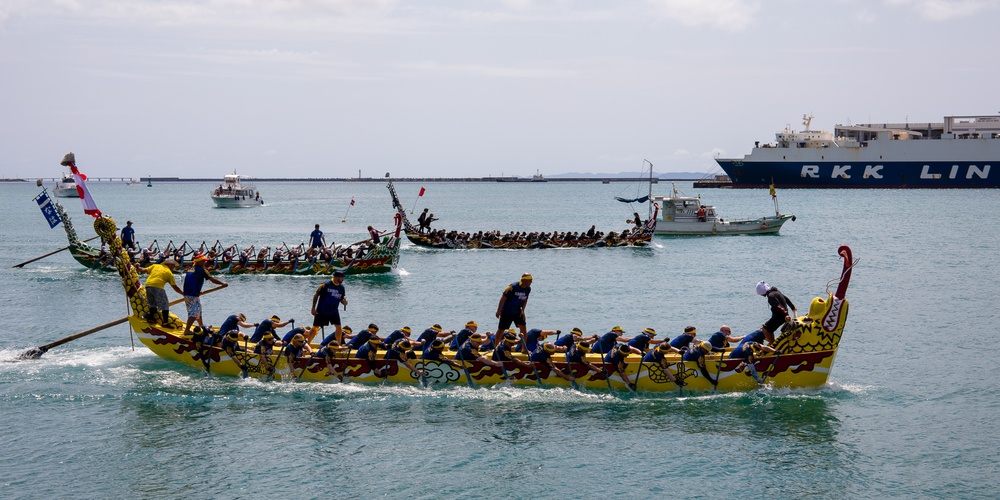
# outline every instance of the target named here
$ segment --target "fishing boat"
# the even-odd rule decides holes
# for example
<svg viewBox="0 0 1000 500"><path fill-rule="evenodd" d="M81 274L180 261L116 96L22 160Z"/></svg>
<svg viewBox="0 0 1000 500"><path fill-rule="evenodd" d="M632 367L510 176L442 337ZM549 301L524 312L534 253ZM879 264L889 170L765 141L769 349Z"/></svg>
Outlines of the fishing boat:
<svg viewBox="0 0 1000 500"><path fill-rule="evenodd" d="M378 245L371 239L333 247L313 255L303 244L291 247L285 244L258 248L253 246L241 249L236 245L227 246L218 241L213 246L204 242L196 246L185 242L179 245L169 242L161 249L156 240L145 249L135 249L129 258L144 265L159 262L168 257L178 261L186 271L192 266L191 257L200 252L210 258L205 267L214 273L229 274L329 275L338 270L348 274L387 273L395 269L398 263L401 231L401 219L397 215L395 229L381 234ZM81 240L74 228L71 219L61 204L55 203L55 209L62 220L69 244L69 251L75 260L89 269L105 271L116 271L113 254L106 249L96 248Z"/></svg>
<svg viewBox="0 0 1000 500"><path fill-rule="evenodd" d="M530 249L553 248L583 248L645 246L652 240L655 223L655 215L633 228L624 230L619 233L614 231L605 232L584 232L577 235L572 235L538 232L531 232L502 234L497 231L482 231L471 233L439 229L423 231L408 220L405 210L399 200L391 179L387 186L391 194L393 206L403 221L404 230L409 241L418 246L439 249Z"/></svg>
<svg viewBox="0 0 1000 500"><path fill-rule="evenodd" d="M250 183L244 183L241 177L234 170L234 173L225 175L223 182L210 193L211 198L218 208L243 208L259 206L264 204L254 184Z"/></svg>
<svg viewBox="0 0 1000 500"><path fill-rule="evenodd" d="M803 115L804 131L795 131L789 126L775 134L776 143L755 143L751 153L740 158L717 158L717 162L732 180L732 187L755 188L771 185L803 188L1000 188L1000 175L991 175L991 164L1000 163L1000 115L945 116L942 122L919 122L837 125L833 132L811 129L812 115Z"/></svg>
<svg viewBox="0 0 1000 500"><path fill-rule="evenodd" d="M665 196L657 195L652 197L653 202L663 206L662 216L656 220L655 235L689 236L778 234L783 224L790 220L797 220L794 214L783 214L778 209L776 193L772 187L772 196L775 207L775 215L748 219L730 219L726 220L719 216L714 205L704 205L700 196L687 196L680 193L676 186L672 184L671 194Z"/></svg>
<svg viewBox="0 0 1000 500"><path fill-rule="evenodd" d="M52 190L54 196L64 198L80 198L74 178L71 174L63 174L60 180Z"/></svg>
<svg viewBox="0 0 1000 500"><path fill-rule="evenodd" d="M521 386L571 386L581 389L624 391L700 393L715 391L747 391L766 385L781 388L817 387L827 384L848 316L846 293L855 262L848 247L842 246L837 250L844 263L839 277L828 282L825 295L813 299L807 314L788 321L772 346L777 352L747 362L729 358L725 352L707 355L704 369L693 363L670 358L668 366L643 362L635 354L626 358L623 371L619 371L596 355L588 355L588 360L599 369L594 371L581 364L555 363L555 367L571 375L572 381L556 376L547 364L533 363L522 365L507 362L498 367L456 358L454 353L446 352L444 356L458 363L458 367L440 361L414 360L414 367L427 373L419 374L393 360L369 360L350 358L347 351L332 360L345 382L409 384L431 386L492 386L502 384ZM145 291L134 266L121 246L113 219L105 215L95 221L95 231L109 242L130 308L129 321L141 342L157 355L199 371L228 376L247 376L264 379L330 382L338 380L331 375L325 359L303 356L288 361L277 347L266 362L253 352L254 344L244 343L241 350L230 353L214 346L198 348L192 336L183 334L184 322L172 313L164 324L151 324L144 318L150 313ZM836 291L829 290L836 283Z"/></svg>

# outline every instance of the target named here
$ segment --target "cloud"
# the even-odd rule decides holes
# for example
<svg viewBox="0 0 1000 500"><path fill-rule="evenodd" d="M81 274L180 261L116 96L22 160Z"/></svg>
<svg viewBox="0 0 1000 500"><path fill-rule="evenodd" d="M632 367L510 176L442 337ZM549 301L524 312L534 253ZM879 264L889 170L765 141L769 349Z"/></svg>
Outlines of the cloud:
<svg viewBox="0 0 1000 500"><path fill-rule="evenodd" d="M726 31L738 32L745 29L754 21L754 16L760 8L759 2L751 0L647 0L648 4L663 17L679 22L684 25L696 27L705 25Z"/></svg>
<svg viewBox="0 0 1000 500"><path fill-rule="evenodd" d="M922 18L932 21L945 21L974 16L985 11L996 10L1000 5L1000 0L885 0L891 6L915 10Z"/></svg>

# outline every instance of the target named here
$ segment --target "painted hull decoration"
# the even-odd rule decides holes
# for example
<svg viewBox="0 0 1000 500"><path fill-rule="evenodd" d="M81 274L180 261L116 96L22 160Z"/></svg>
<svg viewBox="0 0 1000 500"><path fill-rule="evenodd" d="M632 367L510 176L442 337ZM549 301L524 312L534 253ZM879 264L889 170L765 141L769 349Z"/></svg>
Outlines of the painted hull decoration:
<svg viewBox="0 0 1000 500"><path fill-rule="evenodd" d="M406 236L413 244L424 247L439 249L522 249L644 246L650 243L656 223L655 215L641 227L616 233L612 231L590 239L583 234L575 238L564 238L536 233L532 233L516 238L494 232L463 233L438 229L433 231L423 232L409 221L390 180L387 186L391 194L394 208L402 219Z"/></svg>
<svg viewBox="0 0 1000 500"><path fill-rule="evenodd" d="M371 239L337 248L344 251L328 260L321 256L313 257L302 255L295 259L280 258L276 263L270 253L270 247L264 247L268 252L262 255L251 246L241 252L235 245L225 248L218 242L210 248L203 242L200 247L192 247L185 243L176 248L171 241L161 253L155 240L148 250L157 256L144 263L142 255L132 255L128 257L143 264L161 262L164 257L173 257L182 263L185 271L191 268L190 256L198 250L212 256L206 266L213 273L234 274L327 275L339 270L349 274L384 273L392 271L398 264L401 230L401 220L397 215L395 230L382 236L378 245L371 245ZM61 205L56 203L56 210L62 218L69 243L69 250L74 259L89 269L115 271L114 252L104 252L80 240L70 218Z"/></svg>
<svg viewBox="0 0 1000 500"><path fill-rule="evenodd" d="M787 323L773 346L782 354L759 357L752 368L741 366L742 361L709 355L704 372L694 363L672 359L667 369L685 384L681 388L671 380L660 365L640 362L638 355L627 358L625 373L636 385L637 391L659 392L676 391L684 392L735 391L751 390L764 385L755 378L760 376L770 386L793 388L822 386L827 383L848 315L847 289L854 263L849 247L843 246L837 251L844 261L840 277L829 284L839 281L836 291L812 300L808 313ZM301 356L289 364L277 348L266 364L253 351L254 344L247 345L233 357L217 347L208 347L199 352L190 336L182 336L184 322L172 313L167 325L151 325L144 318L149 311L144 288L135 269L117 240L115 223L109 216L103 216L95 222L95 231L111 241L111 251L131 308L130 323L142 343L158 356L175 361L200 371L232 376L242 376L241 366L245 367L248 376L267 379L329 382L338 380L330 375L325 359ZM414 360L415 367L429 372L426 377L421 377L396 361L351 359L342 357L334 360L335 367L347 382L416 384L446 386L511 384L521 386L570 386L570 382L553 374L546 364L525 367L506 362L503 368L487 366L477 362L466 362L467 372L437 361ZM588 359L603 371L593 372L578 364L556 363L557 367L575 377L575 386L582 389L626 391L630 389L620 375L592 354ZM717 382L717 387L705 374L706 370Z"/></svg>

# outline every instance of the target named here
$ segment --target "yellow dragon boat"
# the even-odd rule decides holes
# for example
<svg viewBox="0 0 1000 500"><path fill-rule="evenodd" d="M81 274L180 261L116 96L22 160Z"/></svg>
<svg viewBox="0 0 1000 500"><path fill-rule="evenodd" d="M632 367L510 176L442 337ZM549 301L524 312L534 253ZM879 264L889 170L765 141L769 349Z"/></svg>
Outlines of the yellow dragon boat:
<svg viewBox="0 0 1000 500"><path fill-rule="evenodd" d="M596 372L579 363L555 363L556 367L575 378L572 382L556 375L546 363L516 364L510 361L498 367L458 359L452 351L444 356L460 362L458 368L440 361L413 360L412 365L428 374L421 376L394 360L370 361L346 357L346 352L334 360L335 368L347 381L361 383L423 384L427 386L512 384L518 386L560 386L613 391L681 392L740 391L753 390L765 384L780 388L800 388L823 386L831 373L848 314L847 289L854 263L849 247L841 246L838 252L844 264L840 276L828 282L826 296L813 298L807 314L788 321L772 347L781 352L757 357L749 366L742 359L730 359L726 352L708 354L704 370L692 361L683 361L675 355L668 355L666 369L659 363L644 362L634 354L626 358L624 373L634 385L630 385L616 368L596 354L587 355L587 360L601 369ZM277 347L266 363L253 353L254 344L243 345L245 350L235 352L235 359L217 346L198 349L192 337L182 335L184 322L172 313L166 325L149 324L144 317L149 310L145 290L134 267L121 247L113 218L104 215L95 221L95 231L109 242L131 309L129 321L141 342L157 355L201 371L230 376L248 376L265 379L325 382L338 381L329 372L325 359L305 356L296 358L289 364ZM837 289L832 293L828 289L835 284ZM524 354L515 354L523 361Z"/></svg>

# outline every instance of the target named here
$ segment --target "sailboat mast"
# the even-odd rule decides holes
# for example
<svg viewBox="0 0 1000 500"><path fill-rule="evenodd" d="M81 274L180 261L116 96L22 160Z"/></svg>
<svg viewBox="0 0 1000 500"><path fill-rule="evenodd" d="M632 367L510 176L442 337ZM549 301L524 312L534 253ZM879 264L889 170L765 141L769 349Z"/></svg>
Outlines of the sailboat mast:
<svg viewBox="0 0 1000 500"><path fill-rule="evenodd" d="M647 160L644 159L644 162L650 164L649 175L648 198L648 211L647 220L653 217L653 208L652 188L653 178L653 164Z"/></svg>

